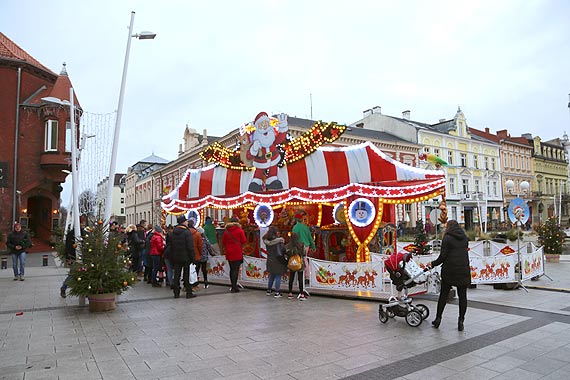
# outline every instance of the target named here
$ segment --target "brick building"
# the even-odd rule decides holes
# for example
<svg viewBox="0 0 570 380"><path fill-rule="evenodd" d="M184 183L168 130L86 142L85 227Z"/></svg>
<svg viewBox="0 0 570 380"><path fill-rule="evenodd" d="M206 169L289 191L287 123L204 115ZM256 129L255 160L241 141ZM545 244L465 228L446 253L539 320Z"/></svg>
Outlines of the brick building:
<svg viewBox="0 0 570 380"><path fill-rule="evenodd" d="M66 177L71 169L71 131L69 106L53 103L54 100L69 101L69 91L71 83L64 66L59 75L44 66L2 33L0 33L0 81L2 85L0 93L0 140L3 144L0 153L0 229L4 234L12 229L12 222L19 221L31 232L35 244L49 241L54 228L58 225L61 187ZM75 97L76 113L76 123L78 123L81 110Z"/></svg>

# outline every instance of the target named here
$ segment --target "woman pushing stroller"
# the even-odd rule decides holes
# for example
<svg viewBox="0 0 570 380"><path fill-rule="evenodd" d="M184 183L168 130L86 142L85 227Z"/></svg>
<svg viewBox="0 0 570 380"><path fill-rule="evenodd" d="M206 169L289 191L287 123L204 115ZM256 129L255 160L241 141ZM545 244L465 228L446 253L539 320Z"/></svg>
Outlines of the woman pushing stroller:
<svg viewBox="0 0 570 380"><path fill-rule="evenodd" d="M463 332L464 328L464 321L467 308L467 289L471 283L470 269L468 251L468 238L465 233L456 220L448 220L441 246L441 251L439 257L434 261L428 263L428 267L432 268L442 264L441 275L441 288L437 308L436 317L432 322L433 328L439 328L441 321L443 312L448 299L450 290L452 286L456 286L459 299L459 307L458 330Z"/></svg>

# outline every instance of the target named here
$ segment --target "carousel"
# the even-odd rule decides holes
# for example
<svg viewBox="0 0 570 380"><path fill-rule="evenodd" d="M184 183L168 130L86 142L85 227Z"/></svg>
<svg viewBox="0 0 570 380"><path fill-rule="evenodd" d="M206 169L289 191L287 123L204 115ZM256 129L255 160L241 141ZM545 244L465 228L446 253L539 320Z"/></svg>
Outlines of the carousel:
<svg viewBox="0 0 570 380"><path fill-rule="evenodd" d="M162 199L163 212L176 215L185 214L199 225L210 209L223 209L238 217L248 238L244 253L253 264L246 263L242 277L264 279L263 267L264 248L260 238L271 225L277 226L285 237L297 219L302 218L313 231L317 249L311 253L311 281L342 286L341 276L346 273L358 278L359 270L369 278L375 272L373 254L389 254L396 250L396 205L421 202L440 195L445 200L445 176L443 171L416 168L394 160L369 142L347 147L332 147L347 127L333 123L316 122L306 133L292 139L288 133L287 115L282 114L272 117L261 111L253 121L242 126L239 144L233 150L215 143L201 152L202 158L211 164L199 169L188 169L176 187ZM222 257L213 257L210 267L219 269L224 265ZM443 218L447 215L444 202L440 205ZM331 265L340 265L337 275ZM350 285L357 287L363 284L358 285L356 279Z"/></svg>

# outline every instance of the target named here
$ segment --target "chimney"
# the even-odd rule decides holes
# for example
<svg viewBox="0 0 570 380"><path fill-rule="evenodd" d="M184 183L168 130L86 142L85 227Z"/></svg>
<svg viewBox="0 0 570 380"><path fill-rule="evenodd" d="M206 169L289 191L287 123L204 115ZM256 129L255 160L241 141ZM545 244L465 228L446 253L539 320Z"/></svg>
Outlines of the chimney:
<svg viewBox="0 0 570 380"><path fill-rule="evenodd" d="M375 114L381 114L381 107L379 106L375 106L374 108L373 106L372 113Z"/></svg>
<svg viewBox="0 0 570 380"><path fill-rule="evenodd" d="M373 111L372 109L368 109L368 110L363 111L363 117L365 118L371 115L372 115Z"/></svg>
<svg viewBox="0 0 570 380"><path fill-rule="evenodd" d="M509 137L507 130L500 130L496 132L498 138L503 140Z"/></svg>
<svg viewBox="0 0 570 380"><path fill-rule="evenodd" d="M410 116L411 112L410 110L407 110L402 112L402 118L406 120L410 120Z"/></svg>
<svg viewBox="0 0 570 380"><path fill-rule="evenodd" d="M490 131L488 127L485 127L485 133L490 134Z"/></svg>

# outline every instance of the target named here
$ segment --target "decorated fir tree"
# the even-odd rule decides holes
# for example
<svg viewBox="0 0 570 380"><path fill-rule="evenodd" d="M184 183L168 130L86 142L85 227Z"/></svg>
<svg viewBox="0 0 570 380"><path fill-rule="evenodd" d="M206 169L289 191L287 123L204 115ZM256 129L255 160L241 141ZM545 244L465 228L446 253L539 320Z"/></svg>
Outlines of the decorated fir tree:
<svg viewBox="0 0 570 380"><path fill-rule="evenodd" d="M423 220L418 220L416 226L416 234L414 244L415 247L414 254L419 255L427 255L431 253L431 245L428 244L428 237L425 231Z"/></svg>
<svg viewBox="0 0 570 380"><path fill-rule="evenodd" d="M121 242L121 236L114 234L109 234L108 239L105 235L102 220L96 225L85 229L86 233L81 244L81 259L72 264L70 268L70 278L68 284L71 295L84 296L112 293L119 294L133 284L136 279L135 275L128 270L129 261L125 256L126 251Z"/></svg>
<svg viewBox="0 0 570 380"><path fill-rule="evenodd" d="M557 224L556 217L549 217L546 221L537 228L538 238L538 242L543 246L545 254L561 254L564 241L565 237L565 233L561 230L561 226Z"/></svg>

